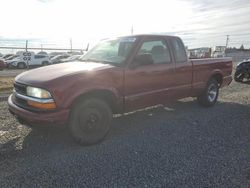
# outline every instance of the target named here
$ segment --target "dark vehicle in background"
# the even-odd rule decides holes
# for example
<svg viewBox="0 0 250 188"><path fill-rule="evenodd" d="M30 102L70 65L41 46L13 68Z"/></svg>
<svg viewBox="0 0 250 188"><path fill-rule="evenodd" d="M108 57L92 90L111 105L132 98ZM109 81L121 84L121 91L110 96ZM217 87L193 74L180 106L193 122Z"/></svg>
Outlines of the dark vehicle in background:
<svg viewBox="0 0 250 188"><path fill-rule="evenodd" d="M250 84L250 59L248 60L243 61L237 65L235 74L234 75L234 80L237 82Z"/></svg>
<svg viewBox="0 0 250 188"><path fill-rule="evenodd" d="M71 56L68 54L61 54L63 55L58 55L53 57L52 59L51 57L51 63L54 64L61 63L61 60L67 58Z"/></svg>
<svg viewBox="0 0 250 188"><path fill-rule="evenodd" d="M204 106L209 107L213 106L217 101L219 89L230 84L232 80L232 58L197 59L193 60L188 59L184 45L182 41L179 37L159 35L132 35L103 41L85 54L78 62L64 63L40 68L22 73L15 78L13 94L9 96L8 103L10 112L22 122L28 124L67 124L72 137L80 144L93 144L99 142L106 136L110 129L110 123L114 114L121 114L143 108L169 102L188 97L197 97L199 103Z"/></svg>

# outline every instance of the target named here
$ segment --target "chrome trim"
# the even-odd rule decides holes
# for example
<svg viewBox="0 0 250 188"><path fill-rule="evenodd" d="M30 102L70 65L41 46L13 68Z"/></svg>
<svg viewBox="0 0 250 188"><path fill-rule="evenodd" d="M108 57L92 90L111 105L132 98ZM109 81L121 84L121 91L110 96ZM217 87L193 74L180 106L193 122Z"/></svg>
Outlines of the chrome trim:
<svg viewBox="0 0 250 188"><path fill-rule="evenodd" d="M52 99L40 99L36 98L23 95L16 92L14 92L15 96L22 99L36 102L41 103L51 103L55 101Z"/></svg>

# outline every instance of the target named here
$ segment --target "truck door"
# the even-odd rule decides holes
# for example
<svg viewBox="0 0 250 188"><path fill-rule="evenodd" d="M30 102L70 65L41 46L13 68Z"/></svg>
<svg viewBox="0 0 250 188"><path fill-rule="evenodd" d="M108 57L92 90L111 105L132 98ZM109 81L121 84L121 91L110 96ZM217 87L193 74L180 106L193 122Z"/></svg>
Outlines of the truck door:
<svg viewBox="0 0 250 188"><path fill-rule="evenodd" d="M176 98L180 98L189 97L191 92L192 84L192 71L193 67L192 66L192 62L188 60L187 54L184 46L181 40L177 37L171 37L170 40L171 45L171 49L172 49L175 61L175 87L173 91Z"/></svg>
<svg viewBox="0 0 250 188"><path fill-rule="evenodd" d="M124 88L125 100L125 111L129 111L137 109L162 103L167 100L171 96L171 92L168 90L175 85L175 78L174 73L175 65L172 57L170 51L170 47L168 43L164 38L160 37L146 37L147 39L141 41L138 50L134 59L131 63L129 68L125 72ZM153 61L149 64L141 64L137 65L137 59L135 59L141 57L151 57Z"/></svg>

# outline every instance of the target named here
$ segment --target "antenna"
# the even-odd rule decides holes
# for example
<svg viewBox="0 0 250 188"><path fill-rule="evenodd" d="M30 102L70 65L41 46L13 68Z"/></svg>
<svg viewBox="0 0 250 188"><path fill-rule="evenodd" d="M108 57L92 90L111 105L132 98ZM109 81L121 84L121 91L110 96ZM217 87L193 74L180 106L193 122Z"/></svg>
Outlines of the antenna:
<svg viewBox="0 0 250 188"><path fill-rule="evenodd" d="M70 47L72 53L72 38L70 38Z"/></svg>
<svg viewBox="0 0 250 188"><path fill-rule="evenodd" d="M89 47L89 43L88 43L86 48L85 51L88 51Z"/></svg>

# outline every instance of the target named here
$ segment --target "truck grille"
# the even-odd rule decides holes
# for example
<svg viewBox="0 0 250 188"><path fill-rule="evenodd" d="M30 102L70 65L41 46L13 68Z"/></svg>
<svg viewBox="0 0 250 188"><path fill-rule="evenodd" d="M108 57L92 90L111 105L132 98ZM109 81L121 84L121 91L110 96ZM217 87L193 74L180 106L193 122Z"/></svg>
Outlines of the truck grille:
<svg viewBox="0 0 250 188"><path fill-rule="evenodd" d="M13 93L12 98L11 98L14 104L24 109L34 112L43 112L44 110L39 109L32 107L28 105L27 100L21 98L16 95L16 93L21 94L27 96L26 89L27 86L26 85L15 82L14 84L14 88L15 92Z"/></svg>
<svg viewBox="0 0 250 188"><path fill-rule="evenodd" d="M26 95L26 86L22 84L18 83L15 82L14 84L14 88L16 92L21 94Z"/></svg>
<svg viewBox="0 0 250 188"><path fill-rule="evenodd" d="M23 94L21 95L26 95L26 85L15 82L14 85L14 89L15 91L13 95L12 96L12 100L14 103L15 104L20 107L26 109L28 109L29 108L27 102L27 101L17 97L15 94L16 93Z"/></svg>

